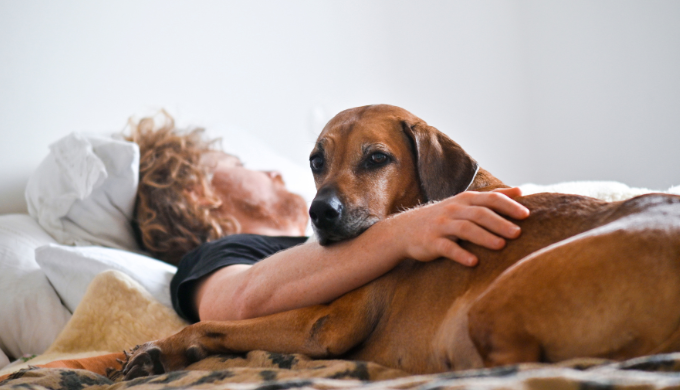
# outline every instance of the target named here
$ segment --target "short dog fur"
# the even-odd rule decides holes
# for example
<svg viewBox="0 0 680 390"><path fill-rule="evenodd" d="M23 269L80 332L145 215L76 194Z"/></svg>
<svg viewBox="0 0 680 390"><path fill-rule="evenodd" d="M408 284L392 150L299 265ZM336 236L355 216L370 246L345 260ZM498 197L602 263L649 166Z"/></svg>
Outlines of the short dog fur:
<svg viewBox="0 0 680 390"><path fill-rule="evenodd" d="M521 237L509 241L503 250L492 251L467 242L459 243L480 259L478 266L469 269L445 258L428 263L406 260L382 277L331 302L251 320L197 323L170 337L136 347L122 372L129 378L179 369L210 354L261 349L283 353L303 353L315 358L334 357L371 361L417 374L525 362L554 362L576 357L629 358L649 354L680 350L680 196L651 193L621 202L609 203L581 196L543 193L516 199L531 210L531 217L516 222L522 229ZM386 104L345 110L327 123L310 158L318 191L310 210L318 237L323 244L354 237L386 216L422 203L439 200L467 190L485 191L506 185L483 169L456 143L406 110Z"/></svg>

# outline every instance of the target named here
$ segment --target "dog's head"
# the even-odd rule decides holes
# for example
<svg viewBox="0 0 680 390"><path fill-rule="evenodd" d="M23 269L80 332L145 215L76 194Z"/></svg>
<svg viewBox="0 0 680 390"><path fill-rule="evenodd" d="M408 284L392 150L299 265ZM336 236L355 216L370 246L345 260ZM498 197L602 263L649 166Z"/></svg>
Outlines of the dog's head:
<svg viewBox="0 0 680 390"><path fill-rule="evenodd" d="M324 245L357 236L376 222L392 214L428 201L440 200L466 190L472 183L478 170L478 165L460 146L445 135L404 109L387 105L374 105L345 110L333 118L323 129L310 156L310 164L315 180L317 192L309 211L313 226L320 243Z"/></svg>

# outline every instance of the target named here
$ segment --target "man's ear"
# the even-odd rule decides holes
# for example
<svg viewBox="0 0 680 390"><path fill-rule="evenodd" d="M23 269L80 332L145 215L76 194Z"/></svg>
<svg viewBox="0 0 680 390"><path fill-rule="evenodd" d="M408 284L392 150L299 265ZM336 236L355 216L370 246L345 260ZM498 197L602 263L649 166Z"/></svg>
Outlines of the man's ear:
<svg viewBox="0 0 680 390"><path fill-rule="evenodd" d="M479 168L477 162L473 159L455 142L443 133L421 121L413 123L402 122L403 129L413 146L421 188L427 201L440 200L457 194L466 190L473 181Z"/></svg>

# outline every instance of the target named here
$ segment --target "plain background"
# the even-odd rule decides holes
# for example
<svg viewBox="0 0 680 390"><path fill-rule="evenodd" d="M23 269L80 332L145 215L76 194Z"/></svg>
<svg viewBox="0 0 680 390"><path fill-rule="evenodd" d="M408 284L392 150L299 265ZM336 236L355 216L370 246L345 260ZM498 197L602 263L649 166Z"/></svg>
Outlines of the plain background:
<svg viewBox="0 0 680 390"><path fill-rule="evenodd" d="M165 108L183 125L206 126L212 134L233 137L245 132L304 167L315 138L327 120L344 108L386 102L404 107L454 138L485 168L509 184L535 183L544 184L575 180L617 180L633 186L661 189L680 184L680 1L573 1L397 1L393 0L329 1L177 1L62 1L0 0L0 213L26 211L22 193L29 176L48 152L48 144L74 131L108 134L122 130L130 116Z"/></svg>

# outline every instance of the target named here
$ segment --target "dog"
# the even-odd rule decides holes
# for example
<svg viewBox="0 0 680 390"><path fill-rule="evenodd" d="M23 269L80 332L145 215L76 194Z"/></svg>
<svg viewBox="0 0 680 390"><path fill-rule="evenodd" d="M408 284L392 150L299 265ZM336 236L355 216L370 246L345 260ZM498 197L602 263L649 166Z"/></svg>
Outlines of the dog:
<svg viewBox="0 0 680 390"><path fill-rule="evenodd" d="M374 362L413 373L428 373L529 362L554 362L577 357L625 359L643 355L680 350L680 196L653 193L616 203L573 195L542 193L515 199L531 210L531 217L515 222L523 232L498 252L465 241L459 244L480 259L477 267L465 267L445 258L426 263L406 259L385 275L329 303L243 321L201 322L187 327L175 335L133 348L123 370L126 379L180 369L211 354L261 349L283 353L301 353L316 358L337 357ZM404 109L384 104L346 110L334 117L324 128L310 159L318 192L309 210L319 241L324 245L354 237L388 215L425 203L439 200L466 191L486 191L507 186L477 164L456 142Z"/></svg>

